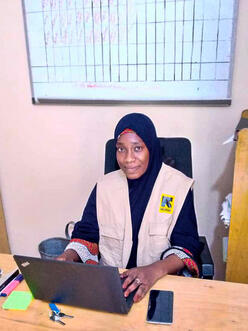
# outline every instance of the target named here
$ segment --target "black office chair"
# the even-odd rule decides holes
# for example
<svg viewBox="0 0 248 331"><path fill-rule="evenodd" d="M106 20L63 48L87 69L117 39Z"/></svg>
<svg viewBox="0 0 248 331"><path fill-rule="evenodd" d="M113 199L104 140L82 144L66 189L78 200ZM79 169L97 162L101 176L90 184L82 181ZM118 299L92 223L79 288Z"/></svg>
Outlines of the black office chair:
<svg viewBox="0 0 248 331"><path fill-rule="evenodd" d="M192 178L192 167L191 146L191 142L186 138L181 137L177 138L159 138L161 147L163 162L173 167L182 172L187 176ZM214 265L207 242L206 238L200 235L200 240L203 244L203 249L200 256L199 266L200 268L200 277L206 279L213 279L214 273ZM119 169L119 167L115 157L116 151L114 139L110 139L106 144L105 153L105 174L113 171Z"/></svg>

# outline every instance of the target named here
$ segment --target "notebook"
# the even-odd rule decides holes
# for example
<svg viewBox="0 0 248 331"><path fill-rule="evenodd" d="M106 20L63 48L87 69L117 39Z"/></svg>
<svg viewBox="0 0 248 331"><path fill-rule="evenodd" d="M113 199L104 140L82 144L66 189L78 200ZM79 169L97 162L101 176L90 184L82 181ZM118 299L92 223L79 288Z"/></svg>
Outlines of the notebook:
<svg viewBox="0 0 248 331"><path fill-rule="evenodd" d="M124 314L128 313L133 303L134 291L126 299L123 294L122 281L117 267L94 265L79 263L51 260L19 255L14 255L14 258L34 298L50 302L65 304L69 305L114 313Z"/></svg>

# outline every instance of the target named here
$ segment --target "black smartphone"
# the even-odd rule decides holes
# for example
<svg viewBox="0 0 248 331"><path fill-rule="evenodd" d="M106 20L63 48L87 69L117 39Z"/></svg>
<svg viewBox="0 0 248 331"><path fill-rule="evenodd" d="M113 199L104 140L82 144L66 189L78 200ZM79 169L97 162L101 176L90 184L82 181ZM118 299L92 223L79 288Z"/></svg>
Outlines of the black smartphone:
<svg viewBox="0 0 248 331"><path fill-rule="evenodd" d="M161 324L172 324L173 320L173 297L174 295L172 291L156 290L152 290L150 291L148 307L147 316L146 320L150 323Z"/></svg>

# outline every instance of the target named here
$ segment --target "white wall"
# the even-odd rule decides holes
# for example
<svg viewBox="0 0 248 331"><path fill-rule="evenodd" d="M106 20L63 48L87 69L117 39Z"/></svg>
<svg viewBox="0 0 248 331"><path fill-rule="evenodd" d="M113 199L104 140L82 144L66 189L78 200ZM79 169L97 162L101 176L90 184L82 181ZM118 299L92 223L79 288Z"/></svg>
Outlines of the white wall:
<svg viewBox="0 0 248 331"><path fill-rule="evenodd" d="M193 155L195 186L195 201L200 233L206 235L215 261L217 279L224 279L225 266L222 261L222 237L227 233L219 217L221 205L224 198L232 189L234 158L234 143L222 146L222 142L232 135L239 120L241 113L247 106L246 88L248 81L247 50L247 40L248 34L247 23L248 1L240 0L233 84L233 98L232 105L223 107L191 106L105 106L32 105L21 4L20 0L0 0L0 63L1 67L0 96L0 184L10 244L12 253L38 255L38 243L45 238L64 235L64 226L67 221L80 219L83 208L89 193L98 178L103 172L104 142L113 135L113 130L117 121L125 114L131 112L142 112L151 117L155 124L159 136L186 136L190 138L193 146Z"/></svg>

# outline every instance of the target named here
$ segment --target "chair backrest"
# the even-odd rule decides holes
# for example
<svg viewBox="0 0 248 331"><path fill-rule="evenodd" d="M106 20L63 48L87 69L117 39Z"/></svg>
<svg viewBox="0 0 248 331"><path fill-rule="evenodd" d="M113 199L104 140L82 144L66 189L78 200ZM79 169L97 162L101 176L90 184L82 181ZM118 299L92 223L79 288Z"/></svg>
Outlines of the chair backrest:
<svg viewBox="0 0 248 331"><path fill-rule="evenodd" d="M187 176L192 178L192 166L191 149L191 145L190 141L186 138L182 137L173 137L165 138L159 137L163 162L173 167L182 172ZM114 139L110 139L106 144L105 151L105 174L113 171L119 169L118 163L117 163L115 155L116 151L115 143Z"/></svg>

